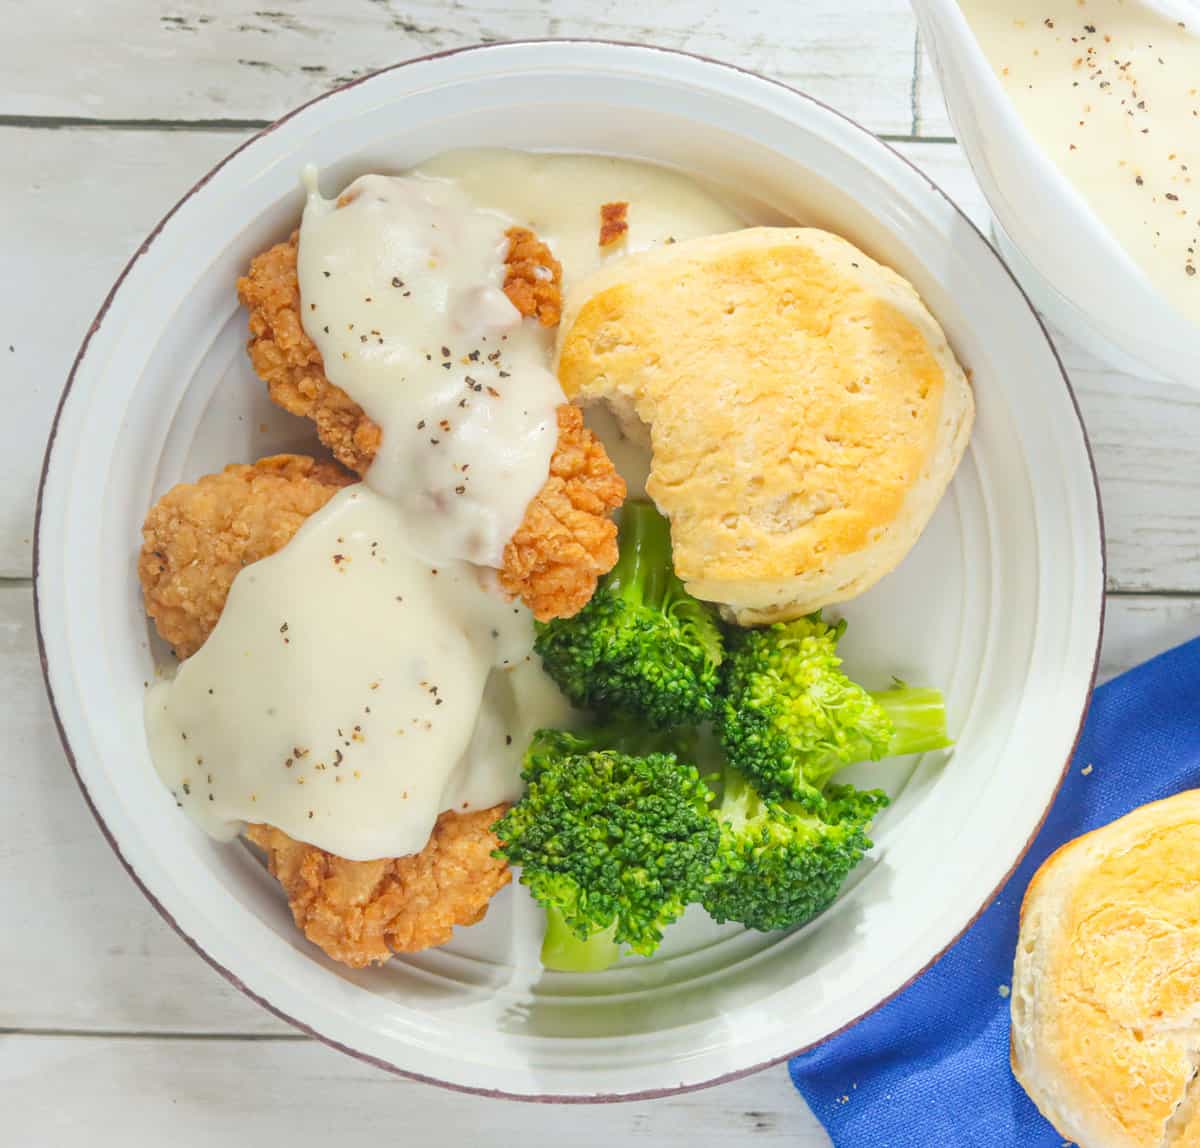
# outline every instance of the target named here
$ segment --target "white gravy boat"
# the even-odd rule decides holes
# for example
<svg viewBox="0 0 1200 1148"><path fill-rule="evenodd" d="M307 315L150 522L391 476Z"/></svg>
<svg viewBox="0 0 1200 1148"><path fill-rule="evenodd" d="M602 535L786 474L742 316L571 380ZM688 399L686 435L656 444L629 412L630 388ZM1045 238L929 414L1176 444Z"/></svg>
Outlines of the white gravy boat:
<svg viewBox="0 0 1200 1148"><path fill-rule="evenodd" d="M1039 310L1056 326L1080 345L1123 370L1200 387L1200 329L1172 307L1091 211L1086 201L1043 152L1014 109L955 0L911 0L923 38L938 75L953 125L993 213L993 236L1004 257Z"/></svg>

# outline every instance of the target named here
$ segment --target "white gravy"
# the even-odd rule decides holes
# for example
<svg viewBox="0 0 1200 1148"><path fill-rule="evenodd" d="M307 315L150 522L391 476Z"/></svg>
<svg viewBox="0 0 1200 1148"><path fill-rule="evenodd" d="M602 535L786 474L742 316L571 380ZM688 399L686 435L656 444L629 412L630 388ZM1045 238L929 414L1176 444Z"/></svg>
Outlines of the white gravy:
<svg viewBox="0 0 1200 1148"><path fill-rule="evenodd" d="M363 176L340 209L311 189L300 234L299 269L303 323L324 357L326 371L382 428L382 446L363 483L344 489L304 523L284 549L238 573L220 620L201 649L146 695L146 720L153 762L181 806L215 837L232 838L248 820L274 825L294 837L355 861L403 855L423 849L439 812L487 808L519 796L521 759L536 728L570 726L577 718L532 654L533 624L526 607L505 601L494 583L504 544L545 479L556 436L555 408L564 398L552 373L552 334L521 318L501 291L507 227L531 226L564 264L564 278L584 275L604 260L653 244L741 226L739 217L680 175L621 160L484 151L453 153L406 177ZM600 203L628 201L629 234L606 252L598 248ZM604 437L636 491L646 459L608 422Z"/></svg>
<svg viewBox="0 0 1200 1148"><path fill-rule="evenodd" d="M497 149L471 149L446 152L418 167L415 172L434 178L453 180L467 191L473 201L531 229L548 244L563 266L564 291L608 261L666 243L736 230L747 225L743 215L688 176L666 168L598 155L539 154ZM599 406L586 410L586 423L602 442L627 485L629 498L643 498L650 465L649 442L628 437L607 409ZM601 249L598 238L601 205L617 202L627 202L627 232L619 241Z"/></svg>
<svg viewBox="0 0 1200 1148"><path fill-rule="evenodd" d="M300 232L298 267L303 325L323 356L327 376L350 395L382 429L382 443L365 481L397 503L414 545L429 559L459 558L499 568L504 547L546 478L557 435L556 409L565 399L548 365L548 334L535 321L524 321L502 291L509 219L477 207L459 185L447 180L364 175L343 193L351 200L340 208L311 186Z"/></svg>
<svg viewBox="0 0 1200 1148"><path fill-rule="evenodd" d="M1086 199L1096 215L1171 304L1193 321L1200 323L1200 185L1193 181L1200 175L1200 33L1134 0L959 0L962 8L1019 114L1044 151Z"/></svg>
<svg viewBox="0 0 1200 1148"><path fill-rule="evenodd" d="M361 483L339 492L282 550L238 573L217 626L200 650L180 666L174 680L152 686L147 703L148 732L155 764L180 803L216 835L230 836L246 821L264 821L341 856L358 860L412 853L422 849L441 810L486 808L518 795L520 762L533 728L561 720L568 706L528 656L533 623L526 609L485 588L486 572L460 561L434 566L410 552L401 520L387 500Z"/></svg>
<svg viewBox="0 0 1200 1148"><path fill-rule="evenodd" d="M426 176L455 180L477 204L501 213L536 232L562 263L564 287L590 274L605 262L663 243L735 230L746 225L741 216L690 177L668 169L605 156L540 154L498 149L472 149L446 152L415 169ZM616 202L628 202L626 235L603 249L598 244L601 205Z"/></svg>

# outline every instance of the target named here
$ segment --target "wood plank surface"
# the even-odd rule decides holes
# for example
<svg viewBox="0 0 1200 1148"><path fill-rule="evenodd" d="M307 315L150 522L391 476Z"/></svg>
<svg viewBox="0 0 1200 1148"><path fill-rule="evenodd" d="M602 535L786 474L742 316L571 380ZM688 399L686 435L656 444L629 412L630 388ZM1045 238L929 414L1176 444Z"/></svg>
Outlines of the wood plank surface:
<svg viewBox="0 0 1200 1148"><path fill-rule="evenodd" d="M942 138L954 136L954 130L948 114L936 72L928 52L918 40L920 47L914 91L914 135L927 138Z"/></svg>
<svg viewBox="0 0 1200 1148"><path fill-rule="evenodd" d="M885 134L986 227L987 208L956 144L929 61L919 56L908 0L748 0L670 0L651 6L618 0L344 0L334 6L311 0L170 0L158 6L132 0L46 5L0 0L0 219L0 366L7 406L0 427L0 869L0 1144L111 1148L163 1143L189 1148L238 1138L304 1148L396 1138L413 1145L480 1142L683 1145L747 1142L828 1148L828 1139L795 1093L782 1066L720 1087L651 1103L573 1108L498 1103L398 1080L301 1037L241 996L174 934L143 898L104 843L66 765L43 693L35 646L30 585L32 504L46 430L77 346L111 282L153 224L201 174L260 123L363 72L420 54L477 42L540 36L586 36L643 41L715 56L793 83ZM1061 347L1092 437L1105 502L1111 589L1100 677L1106 678L1200 631L1200 392L1153 385L1109 370L1077 346Z"/></svg>
<svg viewBox="0 0 1200 1148"><path fill-rule="evenodd" d="M83 800L60 745L40 677L30 587L0 584L0 792L0 921L0 1028L49 1028L259 1033L292 1031L242 996L192 951L149 905L105 842Z"/></svg>
<svg viewBox="0 0 1200 1148"><path fill-rule="evenodd" d="M202 174L242 140L247 132L120 132L97 130L42 130L0 127L0 193L0 268L0 377L3 381L5 406L0 432L0 577L26 577L31 573L33 505L46 440L55 407L81 341L117 274L158 220Z"/></svg>
<svg viewBox="0 0 1200 1148"><path fill-rule="evenodd" d="M21 1035L0 1037L0 1103L4 1110L4 1142L20 1148L126 1148L165 1143L175 1148L204 1148L225 1143L285 1144L295 1148L397 1143L414 1148L491 1144L533 1148L568 1145L572 1148L612 1148L621 1143L666 1148L691 1148L698 1143L823 1148L831 1143L794 1090L783 1066L722 1086L656 1101L569 1107L494 1101L400 1080L308 1041L154 1040Z"/></svg>
<svg viewBox="0 0 1200 1148"><path fill-rule="evenodd" d="M4 34L0 39L0 115L191 120L271 119L330 88L371 71L418 55L483 42L542 37L583 37L642 42L719 58L801 87L881 132L910 133L916 29L907 0L804 0L755 0L734 4L710 0L666 0L657 4L598 3L588 0L344 0L334 5L313 0L226 0L218 5L197 0L171 0L161 5L128 0L73 4L68 18L59 18L57 6L2 0ZM48 82L46 66L53 58L55 82Z"/></svg>

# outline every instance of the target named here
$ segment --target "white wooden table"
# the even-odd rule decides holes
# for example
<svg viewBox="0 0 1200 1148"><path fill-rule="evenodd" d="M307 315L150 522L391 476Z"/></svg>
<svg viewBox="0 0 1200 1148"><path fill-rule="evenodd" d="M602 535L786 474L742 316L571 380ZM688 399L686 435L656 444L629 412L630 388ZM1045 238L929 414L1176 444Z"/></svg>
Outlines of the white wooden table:
<svg viewBox="0 0 1200 1148"><path fill-rule="evenodd" d="M145 233L196 177L263 123L338 82L411 55L482 40L579 35L652 42L728 59L807 89L880 133L932 175L978 220L984 215L981 197L954 141L905 0L751 0L747 5L704 0L447 0L226 0L85 0L71 5L0 0L0 631L0 1143L7 1145L208 1145L226 1138L307 1148L382 1137L413 1145L507 1140L533 1145L564 1137L580 1148L630 1139L657 1145L700 1145L744 1139L813 1146L829 1143L792 1088L782 1066L732 1084L658 1102L576 1109L490 1102L395 1079L301 1037L235 992L169 929L129 881L95 828L64 761L45 703L35 649L30 582L33 498L45 434L76 347L108 286ZM1200 394L1118 374L1065 343L1062 348L1090 430L1106 504L1110 593L1102 672L1105 677L1200 631Z"/></svg>

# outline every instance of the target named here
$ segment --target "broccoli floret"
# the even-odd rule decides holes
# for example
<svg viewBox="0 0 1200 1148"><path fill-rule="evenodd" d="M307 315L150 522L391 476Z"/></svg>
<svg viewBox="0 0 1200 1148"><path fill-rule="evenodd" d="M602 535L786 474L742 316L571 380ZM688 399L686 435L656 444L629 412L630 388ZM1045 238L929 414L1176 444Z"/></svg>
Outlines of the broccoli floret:
<svg viewBox="0 0 1200 1148"><path fill-rule="evenodd" d="M696 724L711 717L723 651L722 636L712 608L689 595L672 567L669 525L651 503L635 501L626 504L622 513L617 564L601 581L591 601L575 616L537 625L535 647L547 672L575 705L604 713L634 714L660 728Z"/></svg>
<svg viewBox="0 0 1200 1148"><path fill-rule="evenodd" d="M626 756L643 757L654 754L671 755L686 763L695 764L699 740L698 731L693 727L657 728L627 717L614 717L599 724L573 730L540 729L535 735L526 753L526 768L532 759L540 762L553 759L567 753L595 750L614 750Z"/></svg>
<svg viewBox="0 0 1200 1148"><path fill-rule="evenodd" d="M722 803L712 814L722 829L717 852L700 898L704 907L717 922L735 921L762 932L800 926L826 909L834 900L844 880L872 845L866 833L875 814L889 802L883 791L859 791L849 786L831 786L819 815L798 803L765 800L737 770L725 769Z"/></svg>
<svg viewBox="0 0 1200 1148"><path fill-rule="evenodd" d="M814 811L822 809L824 788L838 769L857 761L928 751L953 744L947 735L943 697L939 691L904 686L868 693L842 673L836 649L846 623L829 624L816 615L743 632L733 639L724 667L723 690L715 721L718 737L731 763L769 795L805 801Z"/></svg>
<svg viewBox="0 0 1200 1148"><path fill-rule="evenodd" d="M608 739L605 731L588 735L546 730L537 733L525 757L526 795L492 827L502 843L496 854L523 868L520 879L537 901L561 918L550 922L542 958L549 967L577 969L603 967L590 943L597 933L611 960L622 943L639 955L652 955L662 938L662 929L680 916L698 893L716 848L720 830L707 811L711 794L694 767L670 753L653 752L641 755L596 746ZM563 928L585 945L563 946Z"/></svg>

